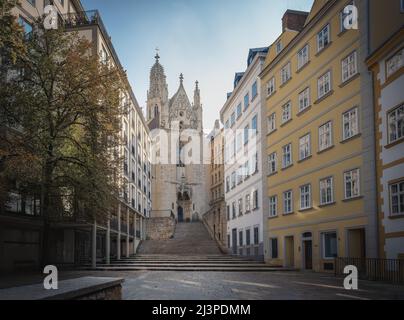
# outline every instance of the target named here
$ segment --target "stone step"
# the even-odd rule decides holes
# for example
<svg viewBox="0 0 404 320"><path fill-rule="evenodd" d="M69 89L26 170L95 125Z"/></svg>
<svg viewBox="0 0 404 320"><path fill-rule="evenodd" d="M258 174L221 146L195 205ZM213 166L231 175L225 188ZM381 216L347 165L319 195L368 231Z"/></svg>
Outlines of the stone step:
<svg viewBox="0 0 404 320"><path fill-rule="evenodd" d="M134 265L176 265L180 264L189 265L223 265L227 266L240 265L265 265L264 263L260 263L249 261L251 262L245 261L238 261L234 262L222 261L210 262L212 261L198 261L200 262L192 261L139 261L137 262L114 262L110 264L113 265L123 265L127 266Z"/></svg>
<svg viewBox="0 0 404 320"><path fill-rule="evenodd" d="M89 268L82 268L79 270L105 271L164 271L174 271L215 272L264 272L287 271L296 271L295 269L261 266L241 266L239 267L227 266L169 266L122 266L124 267L117 266L103 266L105 267Z"/></svg>

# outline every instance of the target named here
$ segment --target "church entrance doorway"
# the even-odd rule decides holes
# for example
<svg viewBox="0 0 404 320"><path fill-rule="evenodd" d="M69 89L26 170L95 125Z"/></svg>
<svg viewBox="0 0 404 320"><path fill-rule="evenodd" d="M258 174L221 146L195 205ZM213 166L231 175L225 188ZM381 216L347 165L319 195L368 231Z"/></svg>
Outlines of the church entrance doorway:
<svg viewBox="0 0 404 320"><path fill-rule="evenodd" d="M178 216L178 221L179 223L184 222L184 211L182 207L180 206L179 205L177 214Z"/></svg>

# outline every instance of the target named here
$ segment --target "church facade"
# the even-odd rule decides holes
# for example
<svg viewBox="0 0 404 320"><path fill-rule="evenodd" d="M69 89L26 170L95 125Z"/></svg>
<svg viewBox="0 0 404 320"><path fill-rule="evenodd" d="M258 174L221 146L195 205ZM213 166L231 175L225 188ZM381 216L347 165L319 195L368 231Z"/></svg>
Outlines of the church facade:
<svg viewBox="0 0 404 320"><path fill-rule="evenodd" d="M152 148L152 174L153 204L151 217L162 217L173 214L178 222L186 222L199 221L205 212L209 210L206 179L208 166L206 157L203 152L207 149L203 146L206 141L203 130L202 109L200 90L196 81L192 104L190 101L184 87L184 78L181 73L179 87L175 94L170 98L164 69L160 62L158 53L155 57L155 63L151 69L150 76L150 84L147 102L147 112L148 124L151 132Z"/></svg>

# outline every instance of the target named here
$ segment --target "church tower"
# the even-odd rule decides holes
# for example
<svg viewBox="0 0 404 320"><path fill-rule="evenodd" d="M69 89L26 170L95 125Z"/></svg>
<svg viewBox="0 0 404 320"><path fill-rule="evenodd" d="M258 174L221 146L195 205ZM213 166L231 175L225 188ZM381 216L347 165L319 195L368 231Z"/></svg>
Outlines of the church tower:
<svg viewBox="0 0 404 320"><path fill-rule="evenodd" d="M201 97L198 80L195 84L194 95L192 105L185 90L183 73L179 77L179 85L175 94L169 100L166 79L163 68L159 61L160 57L157 53L155 63L151 69L147 105L149 126L151 130L160 129L152 140L152 152L158 160L152 164L152 172L153 206L151 215L156 218L168 212L172 213L178 222L186 222L199 220L208 209L208 200L206 188L206 168L203 161L203 126ZM161 151L168 149L168 155Z"/></svg>
<svg viewBox="0 0 404 320"><path fill-rule="evenodd" d="M150 85L149 90L147 94L147 117L150 129L165 128L168 122L169 113L168 104L168 88L166 80L166 77L163 66L159 62L160 57L157 52L155 58L155 63L151 69L150 74Z"/></svg>

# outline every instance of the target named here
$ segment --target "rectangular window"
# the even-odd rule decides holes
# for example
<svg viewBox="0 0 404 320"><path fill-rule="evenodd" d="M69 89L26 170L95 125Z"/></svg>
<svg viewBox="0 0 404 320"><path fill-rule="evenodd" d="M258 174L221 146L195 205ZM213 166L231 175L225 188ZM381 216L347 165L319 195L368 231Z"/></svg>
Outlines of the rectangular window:
<svg viewBox="0 0 404 320"><path fill-rule="evenodd" d="M338 256L337 251L337 236L336 232L328 232L322 234L322 238L323 256L324 259L333 259L337 257Z"/></svg>
<svg viewBox="0 0 404 320"><path fill-rule="evenodd" d="M310 89L309 87L299 93L299 112L301 112L308 108L310 105Z"/></svg>
<svg viewBox="0 0 404 320"><path fill-rule="evenodd" d="M233 190L236 186L236 172L233 172L231 175L231 187Z"/></svg>
<svg viewBox="0 0 404 320"><path fill-rule="evenodd" d="M395 183L390 185L390 198L391 216L395 216L404 215L404 181L399 181L401 182Z"/></svg>
<svg viewBox="0 0 404 320"><path fill-rule="evenodd" d="M311 185L309 184L301 187L300 188L300 195L301 193L300 200L300 209L303 210L310 209L312 206L311 187Z"/></svg>
<svg viewBox="0 0 404 320"><path fill-rule="evenodd" d="M254 100L257 96L258 94L257 81L255 81L252 86L252 99Z"/></svg>
<svg viewBox="0 0 404 320"><path fill-rule="evenodd" d="M249 161L246 161L246 162L244 166L244 170L245 180L249 178L251 172L250 168Z"/></svg>
<svg viewBox="0 0 404 320"><path fill-rule="evenodd" d="M345 13L343 9L340 13L340 32L343 32L347 30L345 27L345 21L351 26L354 24L353 17L354 16L349 14L351 13ZM352 2L348 5L353 5L353 2ZM347 22L346 20L349 16L349 20ZM344 8L345 10L345 7Z"/></svg>
<svg viewBox="0 0 404 320"><path fill-rule="evenodd" d="M293 211L293 194L292 190L290 190L283 193L283 198L284 214L291 214Z"/></svg>
<svg viewBox="0 0 404 320"><path fill-rule="evenodd" d="M244 110L246 110L249 106L250 101L249 98L249 93L247 93L244 98Z"/></svg>
<svg viewBox="0 0 404 320"><path fill-rule="evenodd" d="M249 133L250 129L248 124L244 129L244 145L247 145L249 141Z"/></svg>
<svg viewBox="0 0 404 320"><path fill-rule="evenodd" d="M229 192L230 190L230 177L226 177L226 192Z"/></svg>
<svg viewBox="0 0 404 320"><path fill-rule="evenodd" d="M234 111L231 115L231 117L230 124L232 128L235 124L236 122L236 114Z"/></svg>
<svg viewBox="0 0 404 320"><path fill-rule="evenodd" d="M342 82L346 82L347 81L357 74L358 70L357 63L357 53L356 51L352 53L349 56L342 60Z"/></svg>
<svg viewBox="0 0 404 320"><path fill-rule="evenodd" d="M283 152L282 167L285 168L286 168L292 165L292 144L289 144L283 147Z"/></svg>
<svg viewBox="0 0 404 320"><path fill-rule="evenodd" d="M239 231L239 246L242 247L243 247L244 243L243 236L243 231Z"/></svg>
<svg viewBox="0 0 404 320"><path fill-rule="evenodd" d="M268 133L270 133L276 130L276 113L271 114L268 118Z"/></svg>
<svg viewBox="0 0 404 320"><path fill-rule="evenodd" d="M333 143L332 132L332 122L330 121L319 128L319 150L320 152L332 147Z"/></svg>
<svg viewBox="0 0 404 320"><path fill-rule="evenodd" d="M325 48L330 42L330 26L328 23L317 35L317 51L319 52Z"/></svg>
<svg viewBox="0 0 404 320"><path fill-rule="evenodd" d="M271 196L269 199L269 216L272 217L276 217L277 215L277 196Z"/></svg>
<svg viewBox="0 0 404 320"><path fill-rule="evenodd" d="M269 167L269 174L275 174L273 173L277 172L277 153L275 152L270 155L269 155L268 159Z"/></svg>
<svg viewBox="0 0 404 320"><path fill-rule="evenodd" d="M360 196L360 169L356 169L344 173L345 196L345 199L350 199L355 198Z"/></svg>
<svg viewBox="0 0 404 320"><path fill-rule="evenodd" d="M273 77L268 81L267 86L267 95L268 97L274 94L276 89L275 84L275 78Z"/></svg>
<svg viewBox="0 0 404 320"><path fill-rule="evenodd" d="M276 44L276 54L278 54L282 51L283 47L281 40L280 42L279 40Z"/></svg>
<svg viewBox="0 0 404 320"><path fill-rule="evenodd" d="M233 220L236 219L236 204L234 201L232 204L232 218Z"/></svg>
<svg viewBox="0 0 404 320"><path fill-rule="evenodd" d="M353 137L359 134L358 108L355 108L343 114L343 140L345 140Z"/></svg>
<svg viewBox="0 0 404 320"><path fill-rule="evenodd" d="M243 199L239 199L238 202L239 212L239 216L242 216L243 214Z"/></svg>
<svg viewBox="0 0 404 320"><path fill-rule="evenodd" d="M242 107L241 102L237 107L236 111L237 113L237 119L239 119L241 117L242 113Z"/></svg>
<svg viewBox="0 0 404 320"><path fill-rule="evenodd" d="M230 221L230 206L228 206L226 207L227 213L227 221Z"/></svg>
<svg viewBox="0 0 404 320"><path fill-rule="evenodd" d="M240 167L237 171L237 185L240 185L243 181L243 174L244 172L243 167Z"/></svg>
<svg viewBox="0 0 404 320"><path fill-rule="evenodd" d="M273 259L277 259L278 257L278 240L277 238L273 238L271 239L270 240L270 246L271 258Z"/></svg>
<svg viewBox="0 0 404 320"><path fill-rule="evenodd" d="M325 205L330 204L334 202L333 182L333 177L329 177L320 181L320 203L321 205Z"/></svg>
<svg viewBox="0 0 404 320"><path fill-rule="evenodd" d="M318 97L319 99L323 97L331 91L331 73L329 70L328 72L321 76L318 80Z"/></svg>
<svg viewBox="0 0 404 320"><path fill-rule="evenodd" d="M290 100L289 102L285 104L282 108L282 124L284 124L292 119L292 106Z"/></svg>
<svg viewBox="0 0 404 320"><path fill-rule="evenodd" d="M253 210L257 210L259 208L258 203L258 190L255 190L253 193Z"/></svg>
<svg viewBox="0 0 404 320"><path fill-rule="evenodd" d="M298 70L302 68L304 66L309 62L309 47L310 46L306 45L298 52Z"/></svg>
<svg viewBox="0 0 404 320"><path fill-rule="evenodd" d="M252 128L252 134L255 135L257 134L258 130L258 117L256 114L252 119L251 130Z"/></svg>
<svg viewBox="0 0 404 320"><path fill-rule="evenodd" d="M386 61L387 74L387 77L389 77L404 66L404 48L400 50L392 57L390 58Z"/></svg>
<svg viewBox="0 0 404 320"><path fill-rule="evenodd" d="M284 84L289 80L290 80L291 76L291 65L289 61L281 70L281 83Z"/></svg>
<svg viewBox="0 0 404 320"><path fill-rule="evenodd" d="M300 137L299 146L299 160L303 160L311 156L311 136L312 135L308 134L301 138Z"/></svg>
<svg viewBox="0 0 404 320"><path fill-rule="evenodd" d="M254 227L254 245L258 245L259 243L259 227Z"/></svg>
<svg viewBox="0 0 404 320"><path fill-rule="evenodd" d="M251 231L250 229L246 229L246 245L249 246L251 245Z"/></svg>
<svg viewBox="0 0 404 320"><path fill-rule="evenodd" d="M404 104L388 113L388 135L389 143L392 143L401 139L404 137Z"/></svg>
<svg viewBox="0 0 404 320"><path fill-rule="evenodd" d="M245 207L246 213L249 213L251 210L251 196L249 193L247 196L246 194L245 201Z"/></svg>

